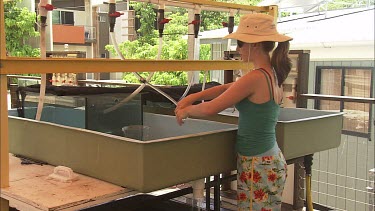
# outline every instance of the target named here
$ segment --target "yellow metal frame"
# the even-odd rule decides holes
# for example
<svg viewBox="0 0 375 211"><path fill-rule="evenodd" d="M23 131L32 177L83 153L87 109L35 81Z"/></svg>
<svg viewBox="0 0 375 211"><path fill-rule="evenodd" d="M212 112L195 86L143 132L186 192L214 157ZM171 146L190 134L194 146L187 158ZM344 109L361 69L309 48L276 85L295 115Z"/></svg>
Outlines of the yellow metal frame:
<svg viewBox="0 0 375 211"><path fill-rule="evenodd" d="M0 181L0 188L4 188L9 186L9 163L8 140L8 122L7 99L7 74L43 73L86 73L109 72L128 72L173 71L215 70L236 69L240 69L243 67L241 62L237 61L216 61L166 60L130 60L100 59L60 59L14 58L6 57L4 15L4 1L0 0L0 107L0 170L1 174ZM180 0L171 2L187 3L190 4L224 8L244 11L265 12L277 18L277 6L271 6L259 7L229 3L217 2L206 0Z"/></svg>
<svg viewBox="0 0 375 211"><path fill-rule="evenodd" d="M127 60L111 59L61 59L55 58L47 59L25 58L14 58L8 57L0 62L1 63L0 74L12 74L35 73L83 73L88 72L88 73L111 72L145 72L168 71L220 70L226 70L241 69L243 66L242 62L233 60L139 60L131 59Z"/></svg>

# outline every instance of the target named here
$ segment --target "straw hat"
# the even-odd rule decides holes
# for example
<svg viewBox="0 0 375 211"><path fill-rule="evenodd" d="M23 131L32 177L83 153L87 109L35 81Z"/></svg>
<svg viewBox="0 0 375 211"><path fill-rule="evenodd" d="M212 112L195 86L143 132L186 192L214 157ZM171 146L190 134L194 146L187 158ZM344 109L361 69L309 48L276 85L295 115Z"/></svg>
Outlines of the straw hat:
<svg viewBox="0 0 375 211"><path fill-rule="evenodd" d="M292 38L278 33L276 26L274 22L274 17L266 14L257 13L255 14L251 14L245 15L240 18L240 21L236 32L229 34L223 38L230 39L234 39L239 40L243 42L250 43L254 43L266 41L283 42L292 40Z"/></svg>

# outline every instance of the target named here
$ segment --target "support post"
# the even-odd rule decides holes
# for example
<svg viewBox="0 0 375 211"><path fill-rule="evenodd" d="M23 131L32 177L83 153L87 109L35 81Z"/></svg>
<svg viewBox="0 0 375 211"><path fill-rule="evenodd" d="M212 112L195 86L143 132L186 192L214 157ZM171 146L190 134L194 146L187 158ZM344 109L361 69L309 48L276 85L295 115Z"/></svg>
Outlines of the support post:
<svg viewBox="0 0 375 211"><path fill-rule="evenodd" d="M8 138L8 122L7 99L7 76L4 74L0 74L0 173L0 188L4 188L9 186L9 169ZM5 59L6 57L5 34L4 10L4 4L3 0L0 0L0 69L1 67L1 61Z"/></svg>
<svg viewBox="0 0 375 211"><path fill-rule="evenodd" d="M273 6L269 6L269 9L268 14L274 17L274 23L277 23L278 15L278 6L276 5L271 5Z"/></svg>
<svg viewBox="0 0 375 211"><path fill-rule="evenodd" d="M9 211L9 201L5 199L1 198L0 199L0 211Z"/></svg>

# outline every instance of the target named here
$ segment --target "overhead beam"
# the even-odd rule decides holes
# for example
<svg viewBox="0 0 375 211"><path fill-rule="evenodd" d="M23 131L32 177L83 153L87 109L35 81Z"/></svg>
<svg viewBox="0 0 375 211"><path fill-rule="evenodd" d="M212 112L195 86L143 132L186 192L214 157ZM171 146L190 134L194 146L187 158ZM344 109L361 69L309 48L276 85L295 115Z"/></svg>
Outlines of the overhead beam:
<svg viewBox="0 0 375 211"><path fill-rule="evenodd" d="M9 57L0 61L1 68L0 69L0 74L4 75L9 74L41 73L90 73L113 72L145 72L168 71L190 71L213 70L232 70L241 69L245 66L241 61L229 60L133 60L103 59L48 59L14 58Z"/></svg>
<svg viewBox="0 0 375 211"><path fill-rule="evenodd" d="M237 4L231 3L219 2L208 0L136 0L134 1L141 2L145 2L155 4L164 4L167 6L172 6L185 8L189 9L193 9L200 5L201 9L201 10L212 11L229 12L232 10L237 10L239 14L251 13L256 12L260 13L262 12L267 13L271 10L269 6L256 6Z"/></svg>

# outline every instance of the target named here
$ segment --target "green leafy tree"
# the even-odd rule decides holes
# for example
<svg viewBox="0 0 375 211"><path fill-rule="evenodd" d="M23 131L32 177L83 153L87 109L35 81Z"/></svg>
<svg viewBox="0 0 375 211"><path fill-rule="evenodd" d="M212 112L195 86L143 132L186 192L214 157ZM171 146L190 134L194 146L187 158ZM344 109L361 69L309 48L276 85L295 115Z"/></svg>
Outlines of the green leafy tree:
<svg viewBox="0 0 375 211"><path fill-rule="evenodd" d="M138 34L138 40L140 45L147 43L151 45L156 45L156 42L157 34L154 28L154 20L156 20L156 14L153 8L153 4L147 3L131 3L131 5L134 9L136 12L136 16L141 19L141 25L137 32Z"/></svg>
<svg viewBox="0 0 375 211"><path fill-rule="evenodd" d="M374 5L374 1L373 0L369 1L353 0L332 0L334 1L329 1L329 2L323 5L318 9L323 10L335 10L353 8L362 7L368 3L371 5Z"/></svg>
<svg viewBox="0 0 375 211"><path fill-rule="evenodd" d="M4 6L5 16L4 14L5 22L6 46L7 52L9 56L24 57L36 57L40 56L40 52L39 48L34 48L26 44L26 41L30 38L39 36L39 33L34 30L34 25L36 18L36 14L30 11L26 8L20 8L16 5L21 1L19 0L15 0L11 1L5 1Z"/></svg>

